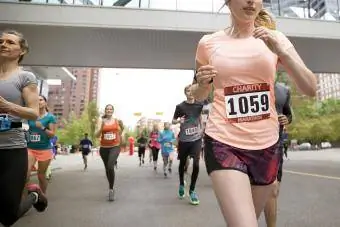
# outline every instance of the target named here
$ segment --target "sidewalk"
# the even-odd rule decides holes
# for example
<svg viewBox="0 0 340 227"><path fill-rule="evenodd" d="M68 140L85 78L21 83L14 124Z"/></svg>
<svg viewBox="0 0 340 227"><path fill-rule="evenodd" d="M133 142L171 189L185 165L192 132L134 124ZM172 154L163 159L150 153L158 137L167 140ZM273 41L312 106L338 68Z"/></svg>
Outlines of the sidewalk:
<svg viewBox="0 0 340 227"><path fill-rule="evenodd" d="M312 151L288 151L288 156L290 160L309 161L333 161L340 162L340 150L339 148L335 148L333 149L314 150Z"/></svg>

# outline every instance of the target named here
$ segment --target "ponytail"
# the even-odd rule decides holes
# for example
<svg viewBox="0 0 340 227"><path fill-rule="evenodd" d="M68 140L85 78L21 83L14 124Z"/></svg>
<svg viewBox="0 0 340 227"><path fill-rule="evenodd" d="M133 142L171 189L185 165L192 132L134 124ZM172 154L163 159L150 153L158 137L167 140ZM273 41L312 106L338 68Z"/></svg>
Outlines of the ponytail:
<svg viewBox="0 0 340 227"><path fill-rule="evenodd" d="M262 26L272 30L276 30L276 23L273 16L265 9L263 9L265 8L261 9L255 20L255 27L259 27Z"/></svg>

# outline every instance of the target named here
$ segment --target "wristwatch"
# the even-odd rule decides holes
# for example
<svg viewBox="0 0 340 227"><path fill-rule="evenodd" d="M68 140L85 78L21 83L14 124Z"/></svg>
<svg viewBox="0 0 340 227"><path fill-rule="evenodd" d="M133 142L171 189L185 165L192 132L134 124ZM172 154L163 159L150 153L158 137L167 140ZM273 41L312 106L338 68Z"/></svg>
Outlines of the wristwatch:
<svg viewBox="0 0 340 227"><path fill-rule="evenodd" d="M48 129L45 127L41 130L46 131Z"/></svg>

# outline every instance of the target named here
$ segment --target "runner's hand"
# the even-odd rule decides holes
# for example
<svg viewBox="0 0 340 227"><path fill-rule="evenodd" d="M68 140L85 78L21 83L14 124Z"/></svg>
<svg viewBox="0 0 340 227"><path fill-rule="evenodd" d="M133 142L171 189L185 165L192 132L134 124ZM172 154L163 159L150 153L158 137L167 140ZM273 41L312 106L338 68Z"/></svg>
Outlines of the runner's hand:
<svg viewBox="0 0 340 227"><path fill-rule="evenodd" d="M42 123L40 121L36 121L35 124L37 128L41 128L42 130L43 126Z"/></svg>
<svg viewBox="0 0 340 227"><path fill-rule="evenodd" d="M284 125L282 126L287 125L289 124L289 121L286 115L280 114L278 117L278 118L280 125Z"/></svg>
<svg viewBox="0 0 340 227"><path fill-rule="evenodd" d="M217 74L217 72L213 66L209 65L203 65L205 66L201 66L197 71L196 76L196 80L199 85L200 86L204 87L209 85L213 79Z"/></svg>
<svg viewBox="0 0 340 227"><path fill-rule="evenodd" d="M10 108L10 103L5 99L1 96L0 97L0 113L5 113L9 112Z"/></svg>
<svg viewBox="0 0 340 227"><path fill-rule="evenodd" d="M283 50L282 47L282 46L278 37L274 30L271 30L267 28L263 27L257 27L254 31L253 36L256 38L258 38L264 41L264 42L270 50L278 56L285 52L284 48Z"/></svg>

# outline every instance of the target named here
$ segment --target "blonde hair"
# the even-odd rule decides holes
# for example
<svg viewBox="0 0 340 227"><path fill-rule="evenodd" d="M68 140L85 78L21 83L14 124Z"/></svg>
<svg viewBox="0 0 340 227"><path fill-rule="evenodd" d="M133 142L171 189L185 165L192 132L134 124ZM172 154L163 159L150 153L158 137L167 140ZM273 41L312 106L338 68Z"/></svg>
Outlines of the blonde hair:
<svg viewBox="0 0 340 227"><path fill-rule="evenodd" d="M262 26L272 30L276 30L276 22L273 16L265 9L261 9L255 20L255 27L259 27Z"/></svg>

